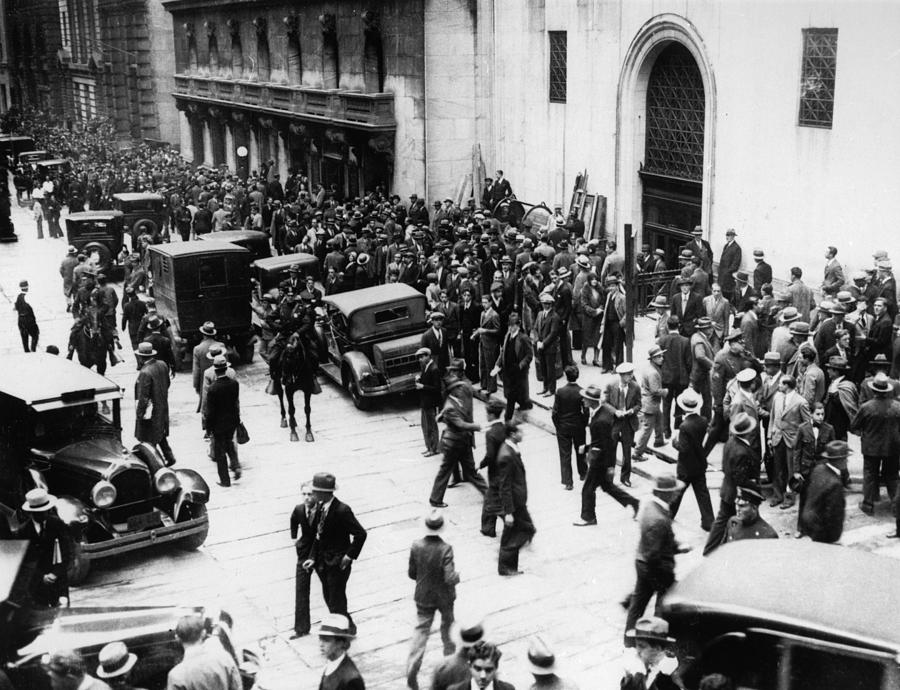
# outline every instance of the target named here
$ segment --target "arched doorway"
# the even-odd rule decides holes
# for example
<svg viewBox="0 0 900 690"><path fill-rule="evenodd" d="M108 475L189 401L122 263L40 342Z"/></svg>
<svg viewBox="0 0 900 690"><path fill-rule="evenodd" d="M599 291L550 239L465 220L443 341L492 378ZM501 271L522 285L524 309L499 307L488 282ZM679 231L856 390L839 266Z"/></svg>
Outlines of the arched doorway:
<svg viewBox="0 0 900 690"><path fill-rule="evenodd" d="M680 247L692 238L691 230L702 222L705 96L701 74L694 57L682 43L670 42L657 56L650 72L647 87L644 159L640 174L642 185L642 242L654 249L661 248L665 251L667 265L675 268Z"/></svg>

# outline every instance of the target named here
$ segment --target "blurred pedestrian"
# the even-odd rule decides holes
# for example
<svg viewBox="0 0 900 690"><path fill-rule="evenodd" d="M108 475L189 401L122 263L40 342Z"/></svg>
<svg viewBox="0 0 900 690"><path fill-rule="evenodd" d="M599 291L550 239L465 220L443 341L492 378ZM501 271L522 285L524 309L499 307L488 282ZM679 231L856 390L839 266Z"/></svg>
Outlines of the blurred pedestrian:
<svg viewBox="0 0 900 690"><path fill-rule="evenodd" d="M664 424L662 416L662 403L669 391L662 385L662 368L665 352L659 345L652 345L648 353L649 366L645 370L642 377L640 387L641 395L640 428L638 434L633 459L636 463L645 461L651 434L655 436L654 447L660 447L665 445L664 431Z"/></svg>
<svg viewBox="0 0 900 690"><path fill-rule="evenodd" d="M62 260L59 270L63 283L63 291L67 304L67 312L71 312L72 294L74 287L74 268L78 265L77 250L74 246L70 245L68 248L66 257Z"/></svg>
<svg viewBox="0 0 900 690"><path fill-rule="evenodd" d="M315 542L318 512L317 503L312 493L311 482L306 481L300 486L303 502L295 506L290 517L290 534L295 543L297 558L295 577L295 598L294 631L290 639L299 638L310 633L310 586L312 570L311 554Z"/></svg>
<svg viewBox="0 0 900 690"><path fill-rule="evenodd" d="M130 652L124 642L118 641L107 644L101 648L97 658L98 664L96 673L98 678L108 683L113 690L143 690L131 684L131 672L138 659L137 655Z"/></svg>
<svg viewBox="0 0 900 690"><path fill-rule="evenodd" d="M676 641L669 636L669 627L667 622L661 618L653 616L642 618L636 622L634 629L628 631L626 635L635 650L635 654L629 654L626 658L625 671L620 683L621 690L677 690L681 687L672 677L678 666L678 659L669 653Z"/></svg>
<svg viewBox="0 0 900 690"><path fill-rule="evenodd" d="M486 405L487 422L485 434L485 455L478 468L487 468L487 489L483 498L481 524L480 533L491 538L496 537L496 522L498 517L502 518L502 505L500 499L500 479L496 461L498 452L506 437L505 423L502 417L505 407L501 401L491 398Z"/></svg>
<svg viewBox="0 0 900 690"><path fill-rule="evenodd" d="M356 666L347 653L356 634L352 624L345 615L331 613L323 618L318 629L319 643L320 650L326 661L319 685L319 690L365 690L365 683Z"/></svg>
<svg viewBox="0 0 900 690"><path fill-rule="evenodd" d="M27 280L21 280L19 283L20 292L15 301L14 308L18 315L18 328L20 335L23 348L25 352L36 352L40 332L33 309L26 299L29 289L29 284Z"/></svg>
<svg viewBox="0 0 900 690"><path fill-rule="evenodd" d="M537 638L530 644L527 655L530 671L534 678L534 683L530 686L530 690L578 690L578 686L571 682L558 676L555 655L542 639Z"/></svg>
<svg viewBox="0 0 900 690"><path fill-rule="evenodd" d="M47 655L41 663L50 680L50 686L52 690L110 690L110 686L104 682L86 673L86 665L83 657L79 652L71 650L60 650Z"/></svg>
<svg viewBox="0 0 900 690"><path fill-rule="evenodd" d="M68 570L71 564L72 556L71 550L72 538L66 526L57 513L57 498L43 488L35 488L27 492L21 508L26 517L16 538L30 540L26 558L34 571L29 585L31 598L37 608L54 608L60 605L60 598L67 599L69 595L68 582Z"/></svg>
<svg viewBox="0 0 900 690"><path fill-rule="evenodd" d="M180 643L184 651L183 659L167 673L167 690L242 690L242 682L238 668L230 656L223 654L204 644L206 633L203 618L196 614L189 614L179 619L175 629L176 640Z"/></svg>
<svg viewBox="0 0 900 690"><path fill-rule="evenodd" d="M846 442L837 440L828 443L821 462L811 472L806 492L802 515L803 530L814 542L835 543L839 541L842 535L845 517L845 500L843 476L846 471L848 457L851 453Z"/></svg>

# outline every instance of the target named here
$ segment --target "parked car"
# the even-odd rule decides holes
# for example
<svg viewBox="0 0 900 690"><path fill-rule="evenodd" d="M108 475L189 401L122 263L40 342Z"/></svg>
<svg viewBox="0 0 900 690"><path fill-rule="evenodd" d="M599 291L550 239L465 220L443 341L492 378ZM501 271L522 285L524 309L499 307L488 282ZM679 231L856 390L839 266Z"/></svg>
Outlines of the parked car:
<svg viewBox="0 0 900 690"><path fill-rule="evenodd" d="M123 245L123 214L119 211L85 211L68 215L66 219L66 230L68 243L73 246L80 252L89 256L96 255L95 262L105 273L117 266L118 257Z"/></svg>
<svg viewBox="0 0 900 690"><path fill-rule="evenodd" d="M252 277L256 280L257 286L261 294L279 286L281 282L289 278L289 269L296 264L300 269L300 274L303 279L308 275L312 275L316 281L320 280L319 260L314 255L306 253L294 253L284 255L258 259L252 263Z"/></svg>
<svg viewBox="0 0 900 690"><path fill-rule="evenodd" d="M2 135L0 138L0 154L11 157L15 162L20 153L33 150L35 145L31 137L24 136Z"/></svg>
<svg viewBox="0 0 900 690"><path fill-rule="evenodd" d="M266 233L254 230L228 230L198 235L197 239L206 241L211 240L219 242L229 242L245 248L249 250L253 256L253 259L264 259L271 256L271 249L269 237Z"/></svg>
<svg viewBox="0 0 900 690"><path fill-rule="evenodd" d="M15 538L28 518L20 509L28 490L41 486L58 497L58 513L70 529L72 558L69 570L69 583L83 582L95 560L170 542L187 549L196 549L204 543L209 529L206 505L210 490L205 480L193 469L169 469L155 449L142 442L130 450L122 446L120 408L123 391L116 383L66 358L43 353L9 355L0 377L0 531Z"/></svg>
<svg viewBox="0 0 900 690"><path fill-rule="evenodd" d="M113 208L123 213L124 230L132 235L133 240L143 234L151 235L154 245L164 240L164 230L168 214L163 196L155 193L118 193L113 195Z"/></svg>
<svg viewBox="0 0 900 690"><path fill-rule="evenodd" d="M394 393L414 390L419 367L415 354L420 345L421 334L428 328L425 296L406 284L396 283L376 286L324 297L325 317L316 326L320 352L327 353L321 368L325 374L348 390L357 408L364 409L376 398Z"/></svg>
<svg viewBox="0 0 900 690"><path fill-rule="evenodd" d="M213 321L216 325L219 339L245 363L252 361L256 339L251 326L251 297L250 264L253 256L250 251L236 244L212 240L204 240L155 245L150 247L150 263L153 280L153 290L158 312L171 321L176 351L183 358L190 355L194 346L203 338L199 330L205 321Z"/></svg>
<svg viewBox="0 0 900 690"><path fill-rule="evenodd" d="M677 640L684 687L696 687L700 678L707 673L722 673L731 678L734 687L773 690L883 690L900 688L900 631L895 614L900 593L900 561L850 548L796 540L740 540L720 547L665 595L660 613L670 624L670 635Z"/></svg>
<svg viewBox="0 0 900 690"><path fill-rule="evenodd" d="M44 180L56 173L68 173L71 169L71 161L63 158L53 158L51 159L41 160L36 163L37 174L40 180Z"/></svg>

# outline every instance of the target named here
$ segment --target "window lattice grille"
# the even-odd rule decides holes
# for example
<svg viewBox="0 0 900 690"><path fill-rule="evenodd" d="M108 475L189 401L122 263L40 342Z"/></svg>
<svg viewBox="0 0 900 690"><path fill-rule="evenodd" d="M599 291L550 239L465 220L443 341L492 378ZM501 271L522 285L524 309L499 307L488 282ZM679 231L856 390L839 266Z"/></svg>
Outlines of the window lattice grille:
<svg viewBox="0 0 900 690"><path fill-rule="evenodd" d="M647 100L646 140L644 169L648 172L690 180L702 181L703 174L705 95L701 74L693 57L685 47L679 44L673 44L661 53L654 64L649 80Z"/></svg>
<svg viewBox="0 0 900 690"><path fill-rule="evenodd" d="M800 94L799 125L806 126L832 128L836 73L837 29L804 29L803 34L803 57Z"/></svg>
<svg viewBox="0 0 900 690"><path fill-rule="evenodd" d="M550 31L549 36L549 101L553 103L565 103L567 98L567 31Z"/></svg>

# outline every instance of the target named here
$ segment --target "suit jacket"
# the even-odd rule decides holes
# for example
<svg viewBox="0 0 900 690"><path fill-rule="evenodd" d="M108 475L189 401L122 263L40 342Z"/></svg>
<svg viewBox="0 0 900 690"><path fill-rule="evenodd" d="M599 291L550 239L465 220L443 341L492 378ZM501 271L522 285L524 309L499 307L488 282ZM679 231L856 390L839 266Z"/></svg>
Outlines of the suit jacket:
<svg viewBox="0 0 900 690"><path fill-rule="evenodd" d="M610 421L614 431L631 428L632 432L637 431L639 423L637 414L641 407L641 393L640 386L633 380L628 383L624 398L618 381L611 382L606 389L606 401L601 404L603 412ZM632 413L620 419L615 418L616 410L623 410Z"/></svg>
<svg viewBox="0 0 900 690"><path fill-rule="evenodd" d="M507 334L501 345L497 363L501 370L503 379L527 376L529 366L533 357L533 351L530 339L525 334L521 328L514 338ZM505 355L508 347L514 348L517 365L514 369L508 369L505 365Z"/></svg>
<svg viewBox="0 0 900 690"><path fill-rule="evenodd" d="M448 686L447 690L470 690L471 686L471 680L468 676L464 681ZM515 690L514 686L510 684L500 680L495 677L493 684L493 690ZM434 690L435 686L431 687Z"/></svg>
<svg viewBox="0 0 900 690"><path fill-rule="evenodd" d="M573 309L573 294L571 285L564 279L553 290L554 302L552 310L558 314L562 323L567 324Z"/></svg>
<svg viewBox="0 0 900 690"><path fill-rule="evenodd" d="M789 393L776 393L773 399L769 427L769 440L773 446L783 440L788 448L793 449L796 445L799 434L799 426L811 418L810 409L805 399L796 390Z"/></svg>
<svg viewBox="0 0 900 690"><path fill-rule="evenodd" d="M233 436L240 422L239 385L237 381L227 376L219 376L210 386L206 393L205 400L205 407L204 428L215 436L222 436L229 437Z"/></svg>
<svg viewBox="0 0 900 690"><path fill-rule="evenodd" d="M716 300L714 296L710 295L703 299L703 306L706 314L712 322L715 334L721 339L730 332L730 325L732 313L731 304L728 299L722 298Z"/></svg>
<svg viewBox="0 0 900 690"><path fill-rule="evenodd" d="M298 561L302 562L310 558L316 535L316 524L319 513L319 509L317 507L311 518L307 516L307 506L302 503L295 506L290 517L290 530L291 538L295 540L295 546L297 553ZM298 531L301 538L298 539Z"/></svg>
<svg viewBox="0 0 900 690"><path fill-rule="evenodd" d="M889 397L876 397L862 404L851 423L850 431L861 436L861 450L864 455L880 457L897 456L900 452L900 403Z"/></svg>
<svg viewBox="0 0 900 690"><path fill-rule="evenodd" d="M641 412L650 414L661 411L661 404L664 397L661 375L661 368L650 362L641 379L640 387L641 391Z"/></svg>
<svg viewBox="0 0 900 690"><path fill-rule="evenodd" d="M365 683L354 663L349 656L345 656L339 666L331 675L322 675L319 686L319 690L365 690Z"/></svg>
<svg viewBox="0 0 900 690"><path fill-rule="evenodd" d="M702 297L693 292L690 293L682 311L683 300L683 296L680 291L673 297L671 310L671 314L677 316L681 321L679 331L683 336L690 337L695 329L694 323L696 319L704 315L704 310Z"/></svg>
<svg viewBox="0 0 900 690"><path fill-rule="evenodd" d="M335 497L324 516L324 522L320 528L321 534L317 534L312 554L317 566L321 564L332 566L338 565L345 554L354 560L358 558L367 537L367 532L359 523L350 507ZM320 511L319 520L323 519Z"/></svg>
<svg viewBox="0 0 900 690"><path fill-rule="evenodd" d="M664 354L661 372L662 376L662 384L667 387L675 386L686 387L689 382L692 365L692 357L690 343L690 339L678 333L667 333L657 338L657 344L666 351Z"/></svg>
<svg viewBox="0 0 900 690"><path fill-rule="evenodd" d="M800 425L797 442L794 448L794 470L807 476L816 465L820 456L824 453L826 445L835 438L834 426L823 421L818 431L818 436L815 435L812 421L807 421Z"/></svg>
<svg viewBox="0 0 900 690"><path fill-rule="evenodd" d="M693 239L684 245L684 249L690 250L694 256L699 256L701 260L701 267L707 274L711 273L713 257L711 246L708 241L701 239Z"/></svg>
<svg viewBox="0 0 900 690"><path fill-rule="evenodd" d="M791 303L798 311L800 316L800 320L809 322L810 314L814 305L814 299L812 291L802 280L796 280L787 286L787 291L791 299Z"/></svg>
<svg viewBox="0 0 900 690"><path fill-rule="evenodd" d="M758 261L753 273L753 287L756 292L759 293L763 284L771 284L773 275L771 266L766 261Z"/></svg>
<svg viewBox="0 0 900 690"><path fill-rule="evenodd" d="M430 328L421 335L420 347L428 347L440 373L443 374L450 362L449 337L447 331L442 329L440 344L433 328Z"/></svg>
<svg viewBox="0 0 900 690"><path fill-rule="evenodd" d="M498 451L496 461L499 474L499 490L501 506L504 514L514 514L516 511L527 507L527 486L525 469L520 453L513 448L509 443L504 442Z"/></svg>
<svg viewBox="0 0 900 690"><path fill-rule="evenodd" d="M38 606L56 606L60 597L68 595L67 567L71 560L70 541L65 524L53 510L47 517L39 534L32 520L26 520L15 538L28 540L29 544L26 554L26 562L32 571L29 587L32 598ZM48 574L54 574L58 580L53 584L44 584L43 577Z"/></svg>
<svg viewBox="0 0 900 690"><path fill-rule="evenodd" d="M743 485L749 480L759 480L760 460L759 452L746 443L735 436L730 436L724 447L722 458L722 468L723 476L720 491L720 501L724 504L734 503L737 487Z"/></svg>
<svg viewBox="0 0 900 690"><path fill-rule="evenodd" d="M708 419L698 414L691 414L684 417L673 442L678 451L677 464L677 474L688 478L700 476L704 474L708 465L704 442L708 425Z"/></svg>
<svg viewBox="0 0 900 690"><path fill-rule="evenodd" d="M423 409L436 408L441 405L441 377L438 368L433 359L430 359L418 378L423 387L420 391L420 404Z"/></svg>
<svg viewBox="0 0 900 690"><path fill-rule="evenodd" d="M452 604L456 597L456 586L460 580L459 574L455 571L453 548L436 535L429 535L413 542L409 556L408 577L416 582L414 600L418 606L431 607L442 607Z"/></svg>
<svg viewBox="0 0 900 690"><path fill-rule="evenodd" d="M680 686L668 675L658 673L650 685L646 684L646 673L639 673L633 674L627 671L620 682L620 690L679 690Z"/></svg>
<svg viewBox="0 0 900 690"><path fill-rule="evenodd" d="M136 401L135 420L135 436L139 441L154 444L169 434L168 391L170 382L168 365L157 359L149 359L142 366L135 384L135 397ZM152 405L150 420L143 419L149 405Z"/></svg>
<svg viewBox="0 0 900 690"><path fill-rule="evenodd" d="M574 382L570 382L557 389L551 414L551 418L558 433L562 433L567 436L575 438L584 437L586 421L581 393L582 387Z"/></svg>
<svg viewBox="0 0 900 690"><path fill-rule="evenodd" d="M656 500L648 499L643 502L637 516L640 534L636 557L636 561L645 563L656 573L664 573L674 579L676 544L674 533L672 527L672 520L669 510L661 506Z"/></svg>
<svg viewBox="0 0 900 690"><path fill-rule="evenodd" d="M550 311L545 313L543 310L536 315L536 331L537 341L542 343L542 353L548 356L555 354L559 346L562 326L561 317L551 309Z"/></svg>
<svg viewBox="0 0 900 690"><path fill-rule="evenodd" d="M473 422L473 391L471 385L464 379L453 379L447 384L446 398L439 419L445 423L445 429L442 436L441 443L444 450L449 448L462 449L474 447L474 431L478 425Z"/></svg>
<svg viewBox="0 0 900 690"><path fill-rule="evenodd" d="M843 484L839 475L824 462L813 468L807 485L803 509L800 519L804 531L816 542L833 543L838 541L842 534L845 515L845 498Z"/></svg>
<svg viewBox="0 0 900 690"><path fill-rule="evenodd" d="M834 288L836 292L841 289L845 282L844 272L840 263L835 259L828 262L824 268L823 291L827 288Z"/></svg>
<svg viewBox="0 0 900 690"><path fill-rule="evenodd" d="M742 262L742 248L734 241L724 246L720 258L718 269L718 282L724 292L730 294L734 291L735 283L733 273L739 270Z"/></svg>

